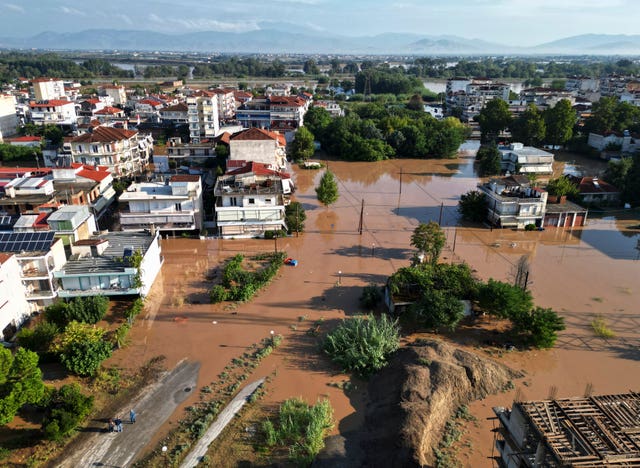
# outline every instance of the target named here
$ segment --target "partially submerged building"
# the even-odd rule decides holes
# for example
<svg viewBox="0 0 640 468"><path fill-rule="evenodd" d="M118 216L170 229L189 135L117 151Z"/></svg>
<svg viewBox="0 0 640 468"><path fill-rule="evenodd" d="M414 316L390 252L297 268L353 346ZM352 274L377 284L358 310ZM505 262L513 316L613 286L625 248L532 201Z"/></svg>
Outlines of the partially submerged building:
<svg viewBox="0 0 640 468"><path fill-rule="evenodd" d="M525 146L521 143L513 143L507 146L502 146L498 147L501 154L501 169L512 174L553 174L553 169L554 155L546 151L533 147Z"/></svg>
<svg viewBox="0 0 640 468"><path fill-rule="evenodd" d="M58 296L64 298L100 295L110 296L121 295L147 295L163 263L159 239L159 232L150 231L130 232L112 232L75 242L71 248L72 255L64 267L53 274L59 285Z"/></svg>
<svg viewBox="0 0 640 468"><path fill-rule="evenodd" d="M502 178L491 179L488 183L478 184L479 191L485 195L487 201L488 215L488 221L492 224L499 227L509 227L521 229L530 224L541 226L544 217L548 193L542 189L531 187L526 176L511 176Z"/></svg>
<svg viewBox="0 0 640 468"><path fill-rule="evenodd" d="M589 468L606 467L640 467L640 394L631 392L624 394L595 396L523 402L515 402L510 410L502 407L493 408L499 422L496 444L499 455L499 465L506 468L571 467Z"/></svg>

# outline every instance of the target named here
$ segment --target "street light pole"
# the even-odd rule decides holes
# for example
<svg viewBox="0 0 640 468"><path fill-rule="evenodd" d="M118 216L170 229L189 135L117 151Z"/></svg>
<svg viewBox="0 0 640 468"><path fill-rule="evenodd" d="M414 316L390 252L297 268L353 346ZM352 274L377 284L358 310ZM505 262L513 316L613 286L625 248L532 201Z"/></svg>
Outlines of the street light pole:
<svg viewBox="0 0 640 468"><path fill-rule="evenodd" d="M338 281L338 285L342 285L341 284L342 271L340 269L338 272L339 277Z"/></svg>

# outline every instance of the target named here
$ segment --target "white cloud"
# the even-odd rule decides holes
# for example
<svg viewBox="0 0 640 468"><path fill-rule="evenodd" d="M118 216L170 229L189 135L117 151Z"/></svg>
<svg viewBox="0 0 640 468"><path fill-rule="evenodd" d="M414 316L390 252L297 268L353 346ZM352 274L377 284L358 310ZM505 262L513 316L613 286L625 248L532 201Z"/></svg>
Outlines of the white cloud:
<svg viewBox="0 0 640 468"><path fill-rule="evenodd" d="M259 29L255 21L224 22L216 20L196 18L190 19L174 19L175 23L184 28L191 30L201 30L206 31L208 30L224 32L244 32Z"/></svg>
<svg viewBox="0 0 640 468"><path fill-rule="evenodd" d="M60 9L63 13L68 14L70 14L80 16L87 16L87 14L83 11L73 8L65 6L61 6Z"/></svg>
<svg viewBox="0 0 640 468"><path fill-rule="evenodd" d="M124 14L119 14L115 16L117 18L123 22L129 25L133 25L134 24L131 18L128 16Z"/></svg>
<svg viewBox="0 0 640 468"><path fill-rule="evenodd" d="M150 21L157 23L165 23L165 20L154 13L150 13L149 16L148 15Z"/></svg>
<svg viewBox="0 0 640 468"><path fill-rule="evenodd" d="M25 9L22 7L21 6L9 3L5 3L4 5L6 9L16 12L21 13L25 13Z"/></svg>

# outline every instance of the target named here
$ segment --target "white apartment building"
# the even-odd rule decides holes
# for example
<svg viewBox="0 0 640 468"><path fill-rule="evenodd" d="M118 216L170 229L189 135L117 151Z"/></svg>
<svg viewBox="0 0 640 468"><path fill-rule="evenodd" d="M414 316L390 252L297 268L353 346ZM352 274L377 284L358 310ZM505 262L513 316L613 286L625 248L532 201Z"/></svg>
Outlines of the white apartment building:
<svg viewBox="0 0 640 468"><path fill-rule="evenodd" d="M0 339L5 341L12 337L24 322L31 314L31 308L26 298L26 289L21 279L21 268L14 253L0 253Z"/></svg>
<svg viewBox="0 0 640 468"><path fill-rule="evenodd" d="M200 230L202 226L202 187L199 175L175 175L165 182L153 182L132 184L127 190L120 195L119 200L122 206L119 215L122 230L136 230L152 227L160 231L179 231Z"/></svg>
<svg viewBox="0 0 640 468"><path fill-rule="evenodd" d="M229 145L230 152L228 162L228 167L239 167L234 163L241 162L240 166L245 162L256 162L264 164L274 170L286 170L286 143L284 135L279 133L258 128L250 128L232 136Z"/></svg>
<svg viewBox="0 0 640 468"><path fill-rule="evenodd" d="M498 148L501 154L501 169L512 174L553 174L553 167L554 155L546 151L533 147L525 146L521 143L513 143L508 146L499 146Z"/></svg>
<svg viewBox="0 0 640 468"><path fill-rule="evenodd" d="M510 85L502 83L496 83L491 80L474 78L473 80L461 79L456 78L447 81L447 86L446 103L450 114L456 108L460 114L462 120L467 121L471 121L484 107L488 101L495 99L509 100L510 89Z"/></svg>
<svg viewBox="0 0 640 468"><path fill-rule="evenodd" d="M18 120L16 110L16 98L12 95L0 94L0 142L2 142L4 138L11 137L17 133Z"/></svg>
<svg viewBox="0 0 640 468"><path fill-rule="evenodd" d="M492 179L490 182L478 185L478 189L486 196L488 212L488 221L492 224L499 227L512 227L518 229L524 229L526 225L531 224L541 226L544 218L548 193L542 189L530 187L527 177L521 176L512 176L498 179Z"/></svg>
<svg viewBox="0 0 640 468"><path fill-rule="evenodd" d="M152 151L153 141L151 135L140 134L136 131L100 126L87 133L74 138L70 142L73 162L77 163L108 167L115 178L142 172L148 167Z"/></svg>
<svg viewBox="0 0 640 468"><path fill-rule="evenodd" d="M101 87L101 92L105 95L110 97L113 101L113 105L118 106L125 106L127 102L126 90L124 86L114 85L109 85Z"/></svg>
<svg viewBox="0 0 640 468"><path fill-rule="evenodd" d="M191 143L200 143L202 139L212 138L218 135L219 131L218 97L215 93L206 91L199 91L186 98L186 103L188 107L188 119Z"/></svg>
<svg viewBox="0 0 640 468"><path fill-rule="evenodd" d="M253 162L219 177L216 182L214 193L217 199L215 208L218 233L222 238L246 238L264 235L265 231L286 229L285 207L290 201L290 196L294 188L289 174L269 169L266 165Z"/></svg>
<svg viewBox="0 0 640 468"><path fill-rule="evenodd" d="M209 90L217 96L218 112L219 120L226 121L234 119L236 114L236 105L234 89L228 88L215 88Z"/></svg>
<svg viewBox="0 0 640 468"><path fill-rule="evenodd" d="M37 78L32 81L34 96L36 101L44 101L51 100L66 99L66 96L64 82L61 80L50 78Z"/></svg>
<svg viewBox="0 0 640 468"><path fill-rule="evenodd" d="M75 104L71 101L55 99L29 103L32 123L36 125L43 125L50 124L64 126L72 126L77 124L78 119Z"/></svg>

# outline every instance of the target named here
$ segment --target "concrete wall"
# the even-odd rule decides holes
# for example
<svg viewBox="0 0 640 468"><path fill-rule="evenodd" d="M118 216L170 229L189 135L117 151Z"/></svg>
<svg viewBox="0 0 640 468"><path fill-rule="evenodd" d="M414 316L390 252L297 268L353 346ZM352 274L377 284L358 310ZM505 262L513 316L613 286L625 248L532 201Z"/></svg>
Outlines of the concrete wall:
<svg viewBox="0 0 640 468"><path fill-rule="evenodd" d="M0 339L6 340L10 336L3 336L3 330L9 325L13 325L17 328L30 316L30 306L25 297L26 291L24 286L20 278L21 269L14 254L10 258L0 265Z"/></svg>
<svg viewBox="0 0 640 468"><path fill-rule="evenodd" d="M141 274L142 286L140 289L140 295L143 297L147 295L153 284L162 266L163 260L161 256L161 249L159 240L160 236L159 231L155 236L153 241L144 256L141 266Z"/></svg>
<svg viewBox="0 0 640 468"><path fill-rule="evenodd" d="M241 160L257 162L278 166L279 162L276 155L277 147L277 143L273 140L236 141L231 140L230 145L230 160Z"/></svg>

